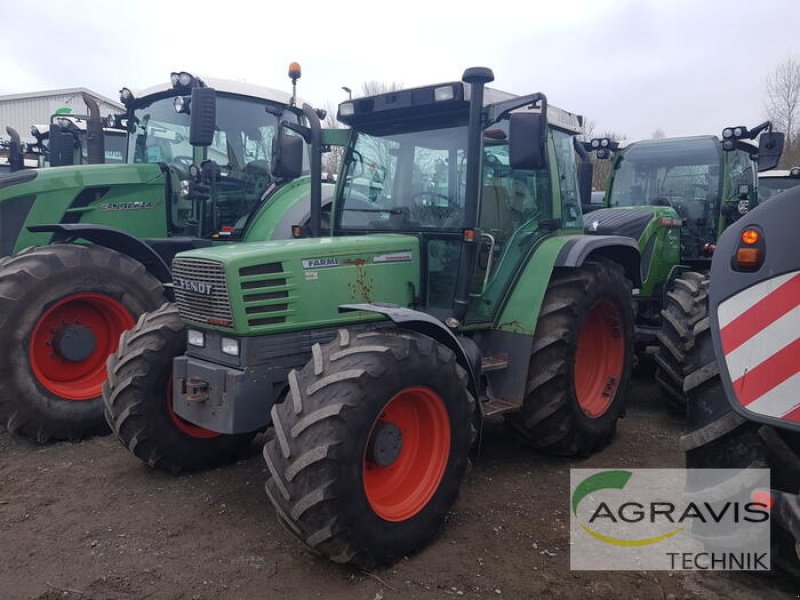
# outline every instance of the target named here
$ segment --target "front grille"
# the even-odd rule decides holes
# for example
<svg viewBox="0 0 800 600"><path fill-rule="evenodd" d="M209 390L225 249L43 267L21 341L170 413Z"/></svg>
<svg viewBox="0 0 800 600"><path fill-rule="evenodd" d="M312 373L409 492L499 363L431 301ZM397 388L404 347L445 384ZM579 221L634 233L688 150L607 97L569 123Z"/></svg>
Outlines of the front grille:
<svg viewBox="0 0 800 600"><path fill-rule="evenodd" d="M182 318L188 321L225 327L233 327L233 322L224 269L221 263L201 259L175 258L172 266L175 298Z"/></svg>
<svg viewBox="0 0 800 600"><path fill-rule="evenodd" d="M288 287L282 263L268 263L240 268L242 297L249 326L253 327L280 324L285 323L289 310L290 294L288 289L276 290L275 288Z"/></svg>

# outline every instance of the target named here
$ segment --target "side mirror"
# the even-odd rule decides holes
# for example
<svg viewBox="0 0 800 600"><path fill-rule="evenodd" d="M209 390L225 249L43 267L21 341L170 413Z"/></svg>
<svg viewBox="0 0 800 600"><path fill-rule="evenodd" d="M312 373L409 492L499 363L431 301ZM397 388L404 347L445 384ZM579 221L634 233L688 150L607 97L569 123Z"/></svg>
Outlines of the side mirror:
<svg viewBox="0 0 800 600"><path fill-rule="evenodd" d="M63 130L57 123L52 123L49 129L49 142L48 146L49 162L50 166L65 166L74 164L74 158L75 140L72 134Z"/></svg>
<svg viewBox="0 0 800 600"><path fill-rule="evenodd" d="M758 171L760 172L776 168L782 155L784 144L785 135L781 132L769 132L761 134L759 139L758 162Z"/></svg>
<svg viewBox="0 0 800 600"><path fill-rule="evenodd" d="M303 139L300 135L289 135L282 124L277 135L272 139L272 153L273 157L271 166L272 176L278 179L294 179L298 177L302 174L303 157L305 143Z"/></svg>
<svg viewBox="0 0 800 600"><path fill-rule="evenodd" d="M193 146L210 146L213 142L216 125L216 93L213 88L201 87L192 88L190 110L191 108L190 127L190 144Z"/></svg>
<svg viewBox="0 0 800 600"><path fill-rule="evenodd" d="M509 157L511 169L533 170L544 169L547 163L546 158L546 118L544 114L538 113L512 113L510 117L509 132Z"/></svg>

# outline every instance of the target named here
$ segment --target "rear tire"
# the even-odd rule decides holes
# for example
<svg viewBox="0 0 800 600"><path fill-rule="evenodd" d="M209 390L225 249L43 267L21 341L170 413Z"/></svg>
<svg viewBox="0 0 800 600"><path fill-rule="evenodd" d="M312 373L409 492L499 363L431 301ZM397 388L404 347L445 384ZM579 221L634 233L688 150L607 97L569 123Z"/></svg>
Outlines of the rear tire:
<svg viewBox="0 0 800 600"><path fill-rule="evenodd" d="M172 359L186 351L186 330L176 307L171 304L165 304L158 309L141 317L135 327L123 335L118 349L108 360L108 378L104 385L103 396L106 420L124 446L149 466L174 473L182 471L212 468L232 462L254 437L255 432L235 435L220 434L192 425L173 413L171 393Z"/></svg>
<svg viewBox="0 0 800 600"><path fill-rule="evenodd" d="M524 442L559 455L587 455L610 441L615 433L617 420L622 413L633 361L634 313L632 303L632 284L625 277L621 266L611 261L599 259L574 269L562 270L554 274L544 298L535 333L524 402L519 412L506 415L507 421Z"/></svg>
<svg viewBox="0 0 800 600"><path fill-rule="evenodd" d="M475 400L468 391L466 373L457 363L453 352L427 337L391 330L356 333L341 329L338 338L325 346L314 345L312 360L301 370L290 373L290 390L285 400L271 409L275 437L264 446L264 457L270 474L265 490L285 528L309 547L334 561L366 568L391 562L424 546L436 535L457 495L468 464L468 454L474 432Z"/></svg>
<svg viewBox="0 0 800 600"><path fill-rule="evenodd" d="M707 327L706 317L708 312L708 275L695 272L685 272L673 281L666 295L665 304L661 312L662 318L661 330L657 334L658 348L655 360L658 366L655 377L659 385L665 393L670 405L682 412L686 410L687 399L683 389L684 381L687 374L696 370L700 365L694 364L692 350L695 344L695 339L700 332L700 327Z"/></svg>
<svg viewBox="0 0 800 600"><path fill-rule="evenodd" d="M0 422L12 432L42 443L52 439L75 439L108 432L103 415L101 391L107 357L116 349L121 333L132 326L142 313L156 308L165 301L162 284L137 261L113 250L93 245L54 244L31 248L5 261L0 269L0 336L7 350L0 354Z"/></svg>

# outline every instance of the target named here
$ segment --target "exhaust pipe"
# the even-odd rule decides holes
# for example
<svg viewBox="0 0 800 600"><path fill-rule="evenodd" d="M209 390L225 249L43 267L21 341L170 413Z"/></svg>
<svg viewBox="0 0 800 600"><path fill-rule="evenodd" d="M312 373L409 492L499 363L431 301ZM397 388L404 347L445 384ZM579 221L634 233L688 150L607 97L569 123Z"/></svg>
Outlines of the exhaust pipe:
<svg viewBox="0 0 800 600"><path fill-rule="evenodd" d="M93 97L82 91L82 98L88 109L89 117L87 124L87 158L88 164L103 164L105 160L103 121L100 115L100 110L97 101Z"/></svg>
<svg viewBox="0 0 800 600"><path fill-rule="evenodd" d="M13 128L7 125L6 131L10 138L11 138L8 149L8 159L10 171L13 172L21 170L24 168L24 154L21 139L19 133Z"/></svg>

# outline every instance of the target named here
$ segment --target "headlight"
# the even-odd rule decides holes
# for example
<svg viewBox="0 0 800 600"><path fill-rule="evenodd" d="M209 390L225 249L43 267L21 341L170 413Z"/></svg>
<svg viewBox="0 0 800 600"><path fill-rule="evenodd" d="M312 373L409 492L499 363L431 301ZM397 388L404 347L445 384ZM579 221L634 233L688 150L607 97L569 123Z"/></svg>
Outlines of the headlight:
<svg viewBox="0 0 800 600"><path fill-rule="evenodd" d="M37 126L33 125L32 127L31 125L31 135L32 135L37 138L40 136L40 132Z"/></svg>
<svg viewBox="0 0 800 600"><path fill-rule="evenodd" d="M173 87L177 87L178 85L178 73L174 72L173 71L170 75L170 82Z"/></svg>
<svg viewBox="0 0 800 600"><path fill-rule="evenodd" d="M727 139L733 136L733 129L731 128L724 128L722 132L722 137L726 139Z"/></svg>
<svg viewBox="0 0 800 600"><path fill-rule="evenodd" d="M434 101L444 101L453 100L455 96L453 86L442 86L434 89Z"/></svg>
<svg viewBox="0 0 800 600"><path fill-rule="evenodd" d="M130 89L126 88L122 88L120 91L120 99L123 104L127 104L133 100L133 95Z"/></svg>
<svg viewBox="0 0 800 600"><path fill-rule="evenodd" d="M188 105L184 96L179 95L175 97L174 102L174 108L177 113L181 113L186 112Z"/></svg>
<svg viewBox="0 0 800 600"><path fill-rule="evenodd" d="M189 329L187 335L187 341L189 345L199 347L205 347L205 337L203 332Z"/></svg>
<svg viewBox="0 0 800 600"><path fill-rule="evenodd" d="M190 182L186 180L182 180L180 183L180 198L184 198L188 197L190 190Z"/></svg>
<svg viewBox="0 0 800 600"><path fill-rule="evenodd" d="M186 72L180 72L178 75L178 84L184 87L190 87L194 80L194 77L190 74Z"/></svg>
<svg viewBox="0 0 800 600"><path fill-rule="evenodd" d="M339 108L339 112L340 116L350 116L354 114L354 106L351 102L341 104Z"/></svg>
<svg viewBox="0 0 800 600"><path fill-rule="evenodd" d="M600 140L598 139L592 139L591 142L591 147L594 148L599 148L600 144Z"/></svg>
<svg viewBox="0 0 800 600"><path fill-rule="evenodd" d="M222 353L232 356L239 356L239 340L231 338L223 337L221 341L221 349Z"/></svg>
<svg viewBox="0 0 800 600"><path fill-rule="evenodd" d="M744 132L743 128L739 127L738 127L733 130L733 133L736 138L741 137L744 133Z"/></svg>

